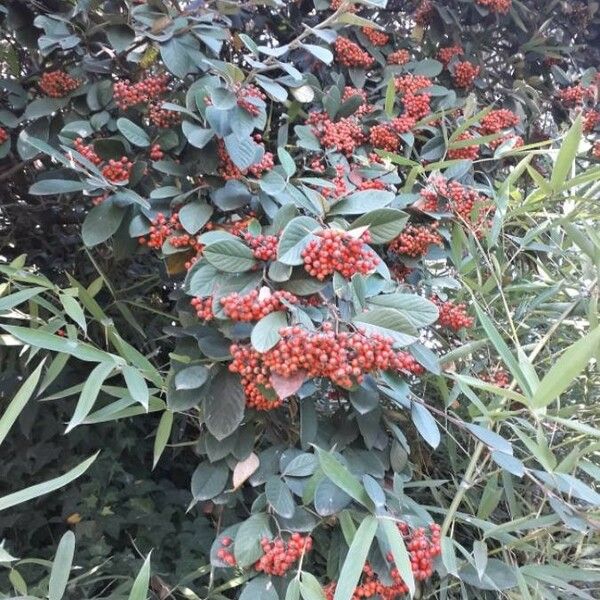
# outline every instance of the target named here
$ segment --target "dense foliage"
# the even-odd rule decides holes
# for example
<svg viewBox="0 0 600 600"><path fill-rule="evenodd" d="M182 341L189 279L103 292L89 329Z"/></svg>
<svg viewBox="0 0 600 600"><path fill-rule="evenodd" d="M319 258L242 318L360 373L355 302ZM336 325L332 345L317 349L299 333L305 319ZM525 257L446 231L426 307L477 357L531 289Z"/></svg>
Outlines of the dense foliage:
<svg viewBox="0 0 600 600"><path fill-rule="evenodd" d="M598 373L598 201L600 186L600 13L597 2L487 0L230 2L9 0L1 7L0 162L2 239L0 421L3 490L0 499L0 597L67 598L239 598L243 600L357 600L361 598L593 598L598 586Z"/></svg>

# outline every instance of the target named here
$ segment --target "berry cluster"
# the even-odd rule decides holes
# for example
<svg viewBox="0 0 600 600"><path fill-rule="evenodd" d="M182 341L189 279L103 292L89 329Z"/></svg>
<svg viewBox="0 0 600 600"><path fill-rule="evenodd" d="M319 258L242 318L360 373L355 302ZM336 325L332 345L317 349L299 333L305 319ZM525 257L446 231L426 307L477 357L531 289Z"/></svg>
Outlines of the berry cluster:
<svg viewBox="0 0 600 600"><path fill-rule="evenodd" d="M463 48L459 45L455 45L443 48L438 51L437 56L438 60L443 63L444 67L447 67L450 62L455 56L459 56L464 54Z"/></svg>
<svg viewBox="0 0 600 600"><path fill-rule="evenodd" d="M600 141L596 141L592 149L592 154L594 158L600 159Z"/></svg>
<svg viewBox="0 0 600 600"><path fill-rule="evenodd" d="M356 189L360 191L369 190L383 190L387 189L385 183L379 179L366 179L359 182Z"/></svg>
<svg viewBox="0 0 600 600"><path fill-rule="evenodd" d="M448 159L457 159L476 160L479 156L479 146L476 144L472 145L466 146L460 148L450 149L447 154ZM461 141L474 139L474 137L469 131L465 131L457 137L456 141Z"/></svg>
<svg viewBox="0 0 600 600"><path fill-rule="evenodd" d="M497 369L493 374L485 373L480 373L479 378L483 381L491 383L499 387L504 388L508 388L511 382L510 375L503 369Z"/></svg>
<svg viewBox="0 0 600 600"><path fill-rule="evenodd" d="M160 103L154 102L150 104L148 112L148 118L152 124L159 128L170 128L175 126L181 122L182 118L179 112L161 108Z"/></svg>
<svg viewBox="0 0 600 600"><path fill-rule="evenodd" d="M457 332L462 328L468 328L472 327L474 323L474 319L467 314L467 306L463 303L455 303L451 301L443 302L436 297L432 300L437 304L439 311L439 315L438 322L440 326L445 327Z"/></svg>
<svg viewBox="0 0 600 600"><path fill-rule="evenodd" d="M396 152L398 149L401 142L390 124L381 123L372 127L369 134L369 140L373 147L385 150L391 152Z"/></svg>
<svg viewBox="0 0 600 600"><path fill-rule="evenodd" d="M103 162L102 157L98 156L91 145L86 145L81 137L75 139L74 144L74 149L85 158L92 163L97 166L98 166Z"/></svg>
<svg viewBox="0 0 600 600"><path fill-rule="evenodd" d="M9 134L8 133L5 129L0 127L0 145L5 143L9 138Z"/></svg>
<svg viewBox="0 0 600 600"><path fill-rule="evenodd" d="M304 553L309 552L312 548L312 539L309 535L303 536L299 533L295 532L291 536L287 542L279 537L272 540L265 538L261 539L261 547L264 553L262 557L255 563L254 567L256 571L276 576L284 576L290 569L301 557Z"/></svg>
<svg viewBox="0 0 600 600"><path fill-rule="evenodd" d="M254 103L251 98L257 99L264 102L267 97L259 88L251 84L249 84L243 87L239 86L236 91L237 99L237 105L253 116L258 116L260 113L260 103Z"/></svg>
<svg viewBox="0 0 600 600"><path fill-rule="evenodd" d="M435 245L442 246L443 242L441 237L437 231L437 223L429 225L408 225L389 245L389 251L398 254L403 254L415 258L423 256L427 253L430 245Z"/></svg>
<svg viewBox="0 0 600 600"><path fill-rule="evenodd" d="M372 45L378 47L384 46L388 43L390 38L389 35L374 28L364 26L366 27L362 27L362 32Z"/></svg>
<svg viewBox="0 0 600 600"><path fill-rule="evenodd" d="M276 260L277 256L278 237L273 235L253 235L246 231L243 235L244 239L248 245L253 251L254 257L263 261L271 261Z"/></svg>
<svg viewBox="0 0 600 600"><path fill-rule="evenodd" d="M390 370L420 374L424 370L409 353L393 350L394 342L392 338L374 333L369 335L360 330L355 333L342 332L337 334L330 323L325 323L320 332L309 332L297 326L282 328L279 332L282 338L278 344L262 356L264 363L272 372L284 377L291 377L300 371L305 372L307 378L326 378L336 385L347 388L362 381L367 373Z"/></svg>
<svg viewBox="0 0 600 600"><path fill-rule="evenodd" d="M420 119L426 116L430 111L430 94L422 94L414 95L409 93L404 96L403 99L405 115L416 119Z"/></svg>
<svg viewBox="0 0 600 600"><path fill-rule="evenodd" d="M240 375L241 383L246 399L246 407L263 411L275 409L282 405L282 401L276 394L272 387L270 380L271 371L264 363L265 354L260 353L250 346L246 346L233 344L229 349L233 359L229 366L229 370Z"/></svg>
<svg viewBox="0 0 600 600"><path fill-rule="evenodd" d="M404 49L399 49L387 55L387 60L388 64L400 65L404 65L410 61L410 54L408 50Z"/></svg>
<svg viewBox="0 0 600 600"><path fill-rule="evenodd" d="M169 76L166 74L153 76L148 77L137 83L133 84L126 80L118 81L114 84L113 93L115 102L122 111L139 104L146 103L156 99L168 90Z"/></svg>
<svg viewBox="0 0 600 600"><path fill-rule="evenodd" d="M512 0L476 0L477 4L486 8L491 12L496 13L502 14L506 14L510 11L512 4Z"/></svg>
<svg viewBox="0 0 600 600"><path fill-rule="evenodd" d="M409 552L411 563L411 568L414 578L418 581L423 581L431 577L433 573L433 560L441 554L441 540L440 525L432 524L428 535L424 528L418 528L411 533L405 523L399 523L398 528L405 538L406 547ZM363 574L359 584L355 589L351 600L361 600L378 597L382 600L395 600L409 592L409 588L402 578L394 562L392 554L388 553L385 558L391 565L389 574L390 584L384 583L368 562L363 566ZM337 584L333 582L325 588L325 600L333 600Z"/></svg>
<svg viewBox="0 0 600 600"><path fill-rule="evenodd" d="M509 140L515 140L514 145L513 143L513 148L517 148L524 145L524 141L521 136L518 136L512 133L509 133L496 140L491 140L488 145L493 150L494 150L501 145Z"/></svg>
<svg viewBox="0 0 600 600"><path fill-rule="evenodd" d="M400 94L416 94L422 89L430 87L433 83L431 79L421 75L416 75L409 74L396 78L394 82L396 92Z"/></svg>
<svg viewBox="0 0 600 600"><path fill-rule="evenodd" d="M232 293L222 298L220 302L227 317L235 321L241 321L246 322L257 321L269 314L276 311L284 310L287 307L285 303L294 304L298 302L298 298L292 293L285 291L276 291L272 293L265 287L266 293L261 292L254 290L243 296L237 293Z"/></svg>
<svg viewBox="0 0 600 600"><path fill-rule="evenodd" d="M481 119L480 123L479 132L483 135L493 134L515 126L519 123L519 117L511 111L507 109L498 109L490 112Z"/></svg>
<svg viewBox="0 0 600 600"><path fill-rule="evenodd" d="M125 155L118 160L110 159L107 164L102 169L102 175L109 181L113 183L119 183L126 182L129 178L133 164Z"/></svg>
<svg viewBox="0 0 600 600"><path fill-rule="evenodd" d="M391 123L392 128L399 134L408 132L415 126L416 122L416 118L407 114L394 118ZM410 108L414 113L415 109L415 106L411 106ZM406 97L405 100L406 103Z"/></svg>
<svg viewBox="0 0 600 600"><path fill-rule="evenodd" d="M472 188L468 188L455 181L448 182L444 177L438 176L430 179L430 185L422 190L417 205L424 212L450 211L462 221L468 223L476 235L482 235L494 208L491 202L485 197Z"/></svg>
<svg viewBox="0 0 600 600"><path fill-rule="evenodd" d="M358 96L361 98L362 102L358 109L353 113L357 116L362 116L372 111L374 107L368 103L368 99L366 91L364 89L360 89L350 86L345 86L341 99L342 104L354 96Z"/></svg>
<svg viewBox="0 0 600 600"><path fill-rule="evenodd" d="M345 174L345 169L343 165L339 164L335 166L336 175L331 181L335 188L322 188L321 191L322 195L327 198L333 197L334 198L339 198L347 194L348 190Z"/></svg>
<svg viewBox="0 0 600 600"><path fill-rule="evenodd" d="M225 180L237 180L248 174L258 177L264 172L273 168L274 164L274 158L272 152L265 152L260 162L250 166L247 170L240 170L233 162L227 151L223 139L217 140L217 155L219 162L218 174Z"/></svg>
<svg viewBox="0 0 600 600"><path fill-rule="evenodd" d="M423 373L423 368L409 353L393 350L393 339L377 334L367 335L364 331L335 333L330 323L325 323L320 332L309 332L297 326L283 328L279 331L281 339L275 347L261 354L249 346L232 345L230 349L233 360L229 367L230 371L240 374L247 405L258 410L268 410L276 408L282 403L273 390L270 380L272 374L288 378L302 374L307 378L327 378L334 384L347 388L362 381L367 373L389 370L419 374Z"/></svg>
<svg viewBox="0 0 600 600"><path fill-rule="evenodd" d="M580 84L577 84L558 91L557 96L558 100L567 107L573 107L582 104L591 94L591 89L585 87Z"/></svg>
<svg viewBox="0 0 600 600"><path fill-rule="evenodd" d="M217 552L217 556L221 561L225 563L231 567L236 566L237 562L232 552L228 549L233 542L233 538L226 536L221 539L221 548L219 548Z"/></svg>
<svg viewBox="0 0 600 600"><path fill-rule="evenodd" d="M45 94L50 97L57 98L61 98L66 96L75 90L81 85L81 81L71 76L67 73L61 70L54 70L56 71L47 72L42 75L39 81L39 89Z"/></svg>
<svg viewBox="0 0 600 600"><path fill-rule="evenodd" d="M596 127L600 122L600 112L596 110L590 110L583 114L583 129L584 133L591 133Z"/></svg>
<svg viewBox="0 0 600 600"><path fill-rule="evenodd" d="M457 62L454 68L453 76L454 84L459 88L467 89L471 87L475 79L480 74L480 67L468 61Z"/></svg>
<svg viewBox="0 0 600 600"><path fill-rule="evenodd" d="M343 2L345 2L345 0L331 0L330 5L331 9L335 11L336 11L341 7ZM346 7L346 11L349 12L356 12L358 8L354 5L349 5L347 6Z"/></svg>
<svg viewBox="0 0 600 600"><path fill-rule="evenodd" d="M151 160L155 161L159 161L160 160L164 157L164 153L161 148L159 144L153 144L150 149L150 156Z"/></svg>
<svg viewBox="0 0 600 600"><path fill-rule="evenodd" d="M367 230L358 239L341 230L328 229L317 234L316 238L310 241L302 252L305 270L312 276L322 280L336 272L349 279L356 273L366 274L373 270L379 263L379 259L375 253L363 244L370 243L370 236Z"/></svg>
<svg viewBox="0 0 600 600"><path fill-rule="evenodd" d="M190 302L197 315L200 320L205 321L210 321L214 319L214 314L212 308L213 304L213 300L212 296L210 296L205 298L197 297L192 298L191 302Z"/></svg>
<svg viewBox="0 0 600 600"><path fill-rule="evenodd" d="M345 37L339 36L334 43L334 49L336 54L336 58L339 64L346 67L352 67L367 68L371 67L374 62L373 58L357 44Z"/></svg>
<svg viewBox="0 0 600 600"><path fill-rule="evenodd" d="M414 19L417 25L422 27L426 26L430 23L433 18L434 12L434 7L431 0L422 0L416 10L414 14Z"/></svg>
<svg viewBox="0 0 600 600"><path fill-rule="evenodd" d="M347 156L351 156L357 147L365 141L365 137L361 128L355 117L345 117L335 122L330 120L326 113L322 112L314 112L309 115L306 123L312 127L313 132L319 139L323 148L330 148L340 152Z"/></svg>
<svg viewBox="0 0 600 600"><path fill-rule="evenodd" d="M138 241L141 245L146 245L150 248L160 250L168 239L171 246L178 248L183 248L191 250L198 254L202 251L203 247L197 240L196 236L191 236L184 232L184 228L179 219L178 213L174 213L167 219L163 213L159 213L153 220L148 234L139 238Z"/></svg>

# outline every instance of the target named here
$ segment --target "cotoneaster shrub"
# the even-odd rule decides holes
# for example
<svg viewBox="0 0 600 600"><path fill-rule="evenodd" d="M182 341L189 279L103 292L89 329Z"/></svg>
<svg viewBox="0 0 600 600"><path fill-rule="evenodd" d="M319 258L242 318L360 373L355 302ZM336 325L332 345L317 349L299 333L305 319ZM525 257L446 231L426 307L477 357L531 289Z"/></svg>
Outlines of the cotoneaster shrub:
<svg viewBox="0 0 600 600"><path fill-rule="evenodd" d="M36 347L53 356L45 372L56 387L67 356L79 366L66 430L69 435L100 422L137 417L155 440L146 462L168 480L171 467L181 460L192 491L172 521L201 523L203 545L185 552L200 567L197 597L294 600L423 597L519 597L563 588L579 576L564 572L567 556L545 555L528 537L534 515L567 545L594 528L593 511L598 509L597 474L585 451L569 460L546 441L556 424L590 434L589 426L552 404L586 366L598 345L591 267L598 251L586 244L597 177L600 79L596 71L597 9L578 4L498 1L424 2L420 3L327 1L276 3L188 2L8 3L1 24L6 37L0 140L0 174L15 205L5 212L9 259L28 249L23 239L44 236L44 214L59 214L58 229L73 252L59 264L80 260L79 234L101 277L100 284L71 278L63 292L12 265L2 272L17 295L7 296L3 326L12 345ZM162 579L183 598L193 586L166 552L158 553ZM149 308L159 314L160 331L149 347L136 316ZM555 216L571 193L581 202L568 227ZM11 311L28 300L38 307L27 322ZM132 291L148 273L161 278L137 298ZM15 225L39 201L43 219ZM576 270L567 267L575 245L585 254ZM538 293L555 302L549 315L536 305ZM136 429L119 428L136 445L147 441ZM535 510L516 508L515 485ZM148 560L137 579L145 595ZM162 540L149 539L140 550L145 555ZM556 349L548 342L559 326L562 338ZM107 593L91 584L85 594ZM530 569L534 561L550 571Z"/></svg>

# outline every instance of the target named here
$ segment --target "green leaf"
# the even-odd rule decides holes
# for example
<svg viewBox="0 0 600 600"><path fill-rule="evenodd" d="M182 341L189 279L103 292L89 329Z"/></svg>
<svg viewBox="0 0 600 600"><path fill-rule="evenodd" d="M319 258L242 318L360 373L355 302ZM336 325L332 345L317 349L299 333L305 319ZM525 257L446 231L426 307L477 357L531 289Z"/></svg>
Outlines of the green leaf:
<svg viewBox="0 0 600 600"><path fill-rule="evenodd" d="M150 575L150 565L151 553L149 553L136 577L127 600L146 600L149 591Z"/></svg>
<svg viewBox="0 0 600 600"><path fill-rule="evenodd" d="M60 294L60 300L66 313L74 322L78 324L82 331L86 334L87 327L84 310L75 298L67 294Z"/></svg>
<svg viewBox="0 0 600 600"><path fill-rule="evenodd" d="M498 352L498 353L526 395L530 397L531 391L526 378L522 372L517 360L510 350L491 320L483 311L476 302L475 307L479 320L485 331L488 337Z"/></svg>
<svg viewBox="0 0 600 600"><path fill-rule="evenodd" d="M372 331L392 337L397 344L405 346L415 342L418 338L418 333L416 329L403 314L392 308L378 307L356 316L353 320L354 323L368 331Z"/></svg>
<svg viewBox="0 0 600 600"><path fill-rule="evenodd" d="M378 523L376 518L372 516L366 516L360 525L355 535L341 570L333 600L351 600L362 573L369 551L377 529Z"/></svg>
<svg viewBox="0 0 600 600"><path fill-rule="evenodd" d="M281 174L274 170L271 170L261 177L259 184L262 191L273 197L279 196L285 189L287 185L287 181Z"/></svg>
<svg viewBox="0 0 600 600"><path fill-rule="evenodd" d="M275 346L280 340L279 330L283 327L287 327L287 314L283 311L278 311L269 314L262 318L254 327L251 334L251 342L253 347L259 352L266 352Z"/></svg>
<svg viewBox="0 0 600 600"><path fill-rule="evenodd" d="M60 476L39 484L34 485L19 491L0 498L0 511L33 499L59 489L73 481L82 475L96 459L99 453L98 452L84 461L77 466L66 473Z"/></svg>
<svg viewBox="0 0 600 600"><path fill-rule="evenodd" d="M352 228L355 229L367 225L374 244L382 244L390 241L400 234L409 218L408 214L400 210L391 208L384 208L380 209L372 210L361 216L352 223Z"/></svg>
<svg viewBox="0 0 600 600"><path fill-rule="evenodd" d="M228 154L235 165L238 169L243 170L247 169L252 165L260 162L264 152L263 148L258 144L249 136L244 136L240 138L236 133L231 133L224 138L225 146Z"/></svg>
<svg viewBox="0 0 600 600"><path fill-rule="evenodd" d="M438 447L441 440L439 429L435 420L429 411L422 405L416 402L412 402L411 411L411 416L413 423L421 435L430 446L434 449Z"/></svg>
<svg viewBox="0 0 600 600"><path fill-rule="evenodd" d="M277 476L273 476L268 479L265 486L265 492L267 501L276 513L285 518L291 518L294 514L296 507L291 493L287 485Z"/></svg>
<svg viewBox="0 0 600 600"><path fill-rule="evenodd" d="M283 230L280 238L277 252L278 260L284 264L294 266L302 264L303 260L301 254L304 249L312 237L311 234L321 228L320 224L313 218L305 216L301 216L293 219L289 222Z"/></svg>
<svg viewBox="0 0 600 600"><path fill-rule="evenodd" d="M595 357L600 345L600 326L594 329L572 345L555 361L553 366L543 378L534 394L531 402L533 407L538 408L546 407L565 391L585 368L591 358Z"/></svg>
<svg viewBox="0 0 600 600"><path fill-rule="evenodd" d="M39 98L31 102L27 107L23 116L23 120L33 120L50 115L65 107L69 101L68 96L63 98Z"/></svg>
<svg viewBox="0 0 600 600"><path fill-rule="evenodd" d="M384 518L380 518L380 522L390 547L397 570L408 587L411 598L415 592L415 583L412 570L410 556L406 548L402 535L401 535L395 522L389 519Z"/></svg>
<svg viewBox="0 0 600 600"><path fill-rule="evenodd" d="M193 501L192 505L200 501L204 501L209 500L217 496L224 490L229 478L229 470L222 464L212 464L208 462L204 462L197 466L192 476L191 485L191 490L193 497Z"/></svg>
<svg viewBox="0 0 600 600"><path fill-rule="evenodd" d="M92 208L86 216L82 228L82 238L86 246L92 247L106 241L117 231L123 219L125 212L125 208L117 207L113 202L106 201Z"/></svg>
<svg viewBox="0 0 600 600"><path fill-rule="evenodd" d="M286 590L285 600L300 600L300 584L299 579L295 578L290 580ZM307 600L311 600L310 598Z"/></svg>
<svg viewBox="0 0 600 600"><path fill-rule="evenodd" d="M137 368L130 366L124 366L122 369L123 375L129 392L132 398L143 406L148 411L149 393L147 384L143 376L142 376Z"/></svg>
<svg viewBox="0 0 600 600"><path fill-rule="evenodd" d="M211 264L218 269L225 272L237 273L247 271L251 269L257 264L251 249L240 241L236 240L222 240L209 245L204 250L204 258Z"/></svg>
<svg viewBox="0 0 600 600"><path fill-rule="evenodd" d="M300 590L303 600L325 600L325 595L321 585L314 575L303 570L301 577L300 586ZM287 595L285 600L288 600Z"/></svg>
<svg viewBox="0 0 600 600"><path fill-rule="evenodd" d="M74 412L72 417L66 429L65 433L69 432L84 421L94 406L102 385L111 373L115 367L114 363L108 362L102 362L95 367L89 375L85 382Z"/></svg>
<svg viewBox="0 0 600 600"><path fill-rule="evenodd" d="M61 352L71 355L81 360L91 362L98 362L111 361L115 364L123 363L124 361L118 357L98 349L86 343L58 336L42 330L16 326L0 325L3 329L22 342L35 348L43 348L50 351Z"/></svg>
<svg viewBox="0 0 600 600"><path fill-rule="evenodd" d="M343 465L331 454L321 449L317 448L319 461L324 474L338 487L359 503L368 508L373 507L372 503L361 484L350 472L347 468Z"/></svg>
<svg viewBox="0 0 600 600"><path fill-rule="evenodd" d="M86 187L79 181L64 179L46 179L37 182L32 185L29 190L29 193L33 195L55 195L67 193L82 192Z"/></svg>
<svg viewBox="0 0 600 600"><path fill-rule="evenodd" d="M221 371L212 380L203 403L205 423L210 433L219 440L226 438L234 432L243 420L245 406L245 396L240 383L239 377L226 371Z"/></svg>
<svg viewBox="0 0 600 600"><path fill-rule="evenodd" d="M444 566L448 572L458 578L458 569L455 550L454 547L454 543L452 539L448 537L444 536L441 541L442 557L442 561Z"/></svg>
<svg viewBox="0 0 600 600"><path fill-rule="evenodd" d="M191 145L200 149L204 148L213 137L214 137L215 133L212 129L206 129L198 126L188 121L183 121L182 128L184 134Z"/></svg>
<svg viewBox="0 0 600 600"><path fill-rule="evenodd" d="M333 54L329 49L324 47L311 44L302 44L302 48L303 48L309 52L318 59L328 65L332 63L333 59Z"/></svg>
<svg viewBox="0 0 600 600"><path fill-rule="evenodd" d="M392 76L388 82L386 89L384 109L387 116L391 118L393 115L394 104L396 96L395 84L395 80Z"/></svg>
<svg viewBox="0 0 600 600"><path fill-rule="evenodd" d="M465 427L474 435L491 449L499 451L505 454L512 455L513 451L512 444L496 433L490 430L475 424L465 423Z"/></svg>
<svg viewBox="0 0 600 600"><path fill-rule="evenodd" d="M239 566L243 568L250 566L260 558L263 553L260 542L263 537L271 538L271 533L269 527L267 515L262 513L252 515L242 523L236 535L234 545L234 555Z"/></svg>
<svg viewBox="0 0 600 600"><path fill-rule="evenodd" d="M356 214L361 215L370 211L383 208L390 204L393 200L395 196L393 192L378 190L363 190L351 194L347 197L334 204L329 212L330 215L352 215Z"/></svg>
<svg viewBox="0 0 600 600"><path fill-rule="evenodd" d="M435 304L429 300L416 294L396 293L398 294L383 294L369 298L369 303L381 306L392 308L399 312L412 326L418 328L427 326L437 321L439 314L439 310Z"/></svg>
<svg viewBox="0 0 600 600"><path fill-rule="evenodd" d="M153 469L155 468L167 444L171 434L174 415L173 411L165 410L162 415L156 433L153 452Z"/></svg>
<svg viewBox="0 0 600 600"><path fill-rule="evenodd" d="M265 576L259 576L246 583L239 597L239 600L279 600L279 597L271 579Z"/></svg>
<svg viewBox="0 0 600 600"><path fill-rule="evenodd" d="M209 374L209 370L207 367L200 365L195 365L183 369L177 372L175 376L175 388L178 390L187 390L196 389L202 386L206 381Z"/></svg>
<svg viewBox="0 0 600 600"><path fill-rule="evenodd" d="M68 581L74 555L75 545L75 534L71 531L67 531L62 537L59 543L50 574L48 592L48 600L62 600Z"/></svg>
<svg viewBox="0 0 600 600"><path fill-rule="evenodd" d="M582 120L581 115L578 115L563 141L554 165L550 181L550 185L556 193L566 181L577 154L582 135Z"/></svg>
<svg viewBox="0 0 600 600"><path fill-rule="evenodd" d="M478 575L480 579L482 578L486 568L488 558L486 541L476 540L473 545L473 554L475 566Z"/></svg>
<svg viewBox="0 0 600 600"><path fill-rule="evenodd" d="M0 312L9 310L45 291L46 291L46 288L39 286L22 290L1 298L0 299Z"/></svg>
<svg viewBox="0 0 600 600"><path fill-rule="evenodd" d="M182 207L179 211L179 219L185 230L190 234L196 234L208 221L213 213L213 208L205 202L193 201Z"/></svg>
<svg viewBox="0 0 600 600"><path fill-rule="evenodd" d="M118 130L122 133L127 140L137 147L148 147L150 144L150 139L147 133L140 127L128 119L121 116L116 122Z"/></svg>
<svg viewBox="0 0 600 600"><path fill-rule="evenodd" d="M0 419L0 445L1 445L18 417L31 397L39 381L43 365L43 360L21 386L7 407Z"/></svg>

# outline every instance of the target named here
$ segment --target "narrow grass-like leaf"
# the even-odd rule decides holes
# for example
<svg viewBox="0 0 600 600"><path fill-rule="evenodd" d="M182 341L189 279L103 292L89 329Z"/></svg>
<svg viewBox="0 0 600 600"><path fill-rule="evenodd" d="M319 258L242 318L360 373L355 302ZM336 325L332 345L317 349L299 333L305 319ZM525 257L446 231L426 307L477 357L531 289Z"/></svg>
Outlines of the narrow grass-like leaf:
<svg viewBox="0 0 600 600"><path fill-rule="evenodd" d="M50 574L48 592L48 600L62 600L68 581L73 559L75 547L75 534L71 531L67 531L62 537L59 543Z"/></svg>
<svg viewBox="0 0 600 600"><path fill-rule="evenodd" d="M21 412L31 397L40 378L41 372L43 365L43 360L28 378L24 382L17 392L0 419L0 445L1 445Z"/></svg>
<svg viewBox="0 0 600 600"><path fill-rule="evenodd" d="M570 346L560 357L541 381L532 399L532 405L536 408L546 407L570 386L578 375L584 370L589 361L596 353L600 345L600 327L597 327L582 338Z"/></svg>
<svg viewBox="0 0 600 600"><path fill-rule="evenodd" d="M378 526L377 518L369 515L362 522L357 531L342 567L334 596L334 600L351 600L359 580L373 540Z"/></svg>
<svg viewBox="0 0 600 600"><path fill-rule="evenodd" d="M0 498L0 511L22 503L54 491L64 486L73 481L83 474L95 460L100 452L98 452L63 475L39 484L34 485L19 491Z"/></svg>

